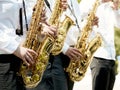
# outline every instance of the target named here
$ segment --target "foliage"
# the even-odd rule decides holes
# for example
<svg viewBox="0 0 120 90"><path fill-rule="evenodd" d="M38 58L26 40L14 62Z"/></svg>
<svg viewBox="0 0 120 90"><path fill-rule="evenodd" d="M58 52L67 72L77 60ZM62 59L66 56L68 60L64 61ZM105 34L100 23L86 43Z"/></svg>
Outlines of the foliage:
<svg viewBox="0 0 120 90"><path fill-rule="evenodd" d="M120 40L119 42L120 38L120 29L116 28L115 29L115 44L116 52L116 56L120 55Z"/></svg>
<svg viewBox="0 0 120 90"><path fill-rule="evenodd" d="M81 0L77 0L78 2L79 4Z"/></svg>

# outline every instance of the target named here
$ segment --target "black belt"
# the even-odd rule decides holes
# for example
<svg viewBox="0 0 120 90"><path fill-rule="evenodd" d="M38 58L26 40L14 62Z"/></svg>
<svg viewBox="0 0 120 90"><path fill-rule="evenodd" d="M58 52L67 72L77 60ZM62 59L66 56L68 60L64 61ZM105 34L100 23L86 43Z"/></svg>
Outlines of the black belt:
<svg viewBox="0 0 120 90"><path fill-rule="evenodd" d="M99 57L93 57L97 59L106 60L112 62L116 61L112 59L107 59Z"/></svg>
<svg viewBox="0 0 120 90"><path fill-rule="evenodd" d="M11 60L13 56L12 54L1 54L0 57L0 63L9 63Z"/></svg>
<svg viewBox="0 0 120 90"><path fill-rule="evenodd" d="M12 54L1 54L0 57L0 65L3 64L9 65L8 64L10 65L10 69L14 71L18 71L19 68L22 60L19 58Z"/></svg>
<svg viewBox="0 0 120 90"><path fill-rule="evenodd" d="M13 61L17 59L19 59L19 58L12 54L1 54L0 57L0 63L8 63Z"/></svg>

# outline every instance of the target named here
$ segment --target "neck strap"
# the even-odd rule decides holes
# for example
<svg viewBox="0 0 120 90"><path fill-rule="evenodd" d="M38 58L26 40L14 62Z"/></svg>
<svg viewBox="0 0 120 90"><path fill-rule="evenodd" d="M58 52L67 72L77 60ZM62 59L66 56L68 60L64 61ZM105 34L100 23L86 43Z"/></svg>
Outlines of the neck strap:
<svg viewBox="0 0 120 90"><path fill-rule="evenodd" d="M27 32L28 30L28 25L26 12L25 1L23 0L23 6L25 18L26 30Z"/></svg>

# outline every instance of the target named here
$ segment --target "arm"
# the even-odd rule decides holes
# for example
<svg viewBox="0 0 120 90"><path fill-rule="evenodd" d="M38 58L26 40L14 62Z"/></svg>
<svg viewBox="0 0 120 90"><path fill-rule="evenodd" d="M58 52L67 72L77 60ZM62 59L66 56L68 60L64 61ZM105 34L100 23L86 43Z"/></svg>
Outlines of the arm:
<svg viewBox="0 0 120 90"><path fill-rule="evenodd" d="M1 37L0 37L0 54L12 54L17 48L20 45L19 44L16 40L17 39L17 36L15 35L10 36L4 32L5 32L8 30L4 30L4 29L0 30L0 35ZM9 30L8 31L9 31Z"/></svg>
<svg viewBox="0 0 120 90"><path fill-rule="evenodd" d="M16 39L18 38L17 35L15 35L11 36L5 33L3 29L3 33L1 30L0 33L1 37L0 38L0 54L13 54L18 57L22 59L26 64L27 65L29 66L30 65L34 63L33 56L32 57L31 53L36 56L37 54L32 50L30 50L21 46L20 45L20 41L19 43Z"/></svg>
<svg viewBox="0 0 120 90"><path fill-rule="evenodd" d="M63 54L67 55L70 59L77 59L81 57L82 56L78 49L77 49L74 47L73 46L71 47L65 42L63 47L62 50Z"/></svg>
<svg viewBox="0 0 120 90"><path fill-rule="evenodd" d="M46 15L46 8L44 8L42 13L41 22L43 26L43 31L41 33L42 35L47 34L48 34L54 37L55 38L56 38L57 32L57 27L50 25L47 23L47 19L48 19Z"/></svg>
<svg viewBox="0 0 120 90"><path fill-rule="evenodd" d="M119 6L120 2L119 0L114 0L113 2L113 6L112 7L114 11L115 19L115 26L119 28L120 28L120 10Z"/></svg>
<svg viewBox="0 0 120 90"><path fill-rule="evenodd" d="M120 10L116 10L115 12L114 10L115 16L115 25L116 27L120 28Z"/></svg>

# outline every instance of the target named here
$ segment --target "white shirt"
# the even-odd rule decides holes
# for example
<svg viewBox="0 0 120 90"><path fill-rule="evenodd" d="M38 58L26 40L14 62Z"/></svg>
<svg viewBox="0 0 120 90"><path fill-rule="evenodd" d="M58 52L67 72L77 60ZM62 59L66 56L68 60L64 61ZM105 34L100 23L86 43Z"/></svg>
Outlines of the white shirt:
<svg viewBox="0 0 120 90"><path fill-rule="evenodd" d="M25 6L26 10L27 20L28 24L30 24L33 11L33 9L37 1L38 0L24 0L25 2ZM25 24L25 19L23 19L23 20ZM24 27L25 27L25 26L24 25Z"/></svg>
<svg viewBox="0 0 120 90"><path fill-rule="evenodd" d="M111 59L115 60L116 53L115 52L114 37L114 26L119 27L120 29L120 12L118 11L113 10L111 7L111 2L107 2L109 3L104 3L99 6L97 11L96 14L97 15L99 19L99 23L98 32L102 35L103 43L101 47L97 50L94 56L99 57L105 58L107 59Z"/></svg>
<svg viewBox="0 0 120 90"><path fill-rule="evenodd" d="M99 57L112 60L115 60L115 54L116 56L115 52L114 37L114 26L116 26L120 28L120 22L119 24L120 20L120 12L118 11L113 10L111 7L111 2L106 2L108 3L101 3L96 12L96 15L99 19L98 27L99 26L96 30L95 28L95 31L100 33L102 37L102 46L96 51L94 55L95 57ZM84 6L85 5L86 7L86 3L85 2L81 4ZM91 8L89 7L88 7L89 9ZM83 1L85 0L81 0ZM94 3L94 0L93 1Z"/></svg>
<svg viewBox="0 0 120 90"><path fill-rule="evenodd" d="M13 53L16 49L18 47L19 43L18 41L19 41L18 37L15 33L15 31L18 27L18 23L16 22L19 22L19 9L21 6L20 2L17 0L0 0L0 54L8 54Z"/></svg>
<svg viewBox="0 0 120 90"><path fill-rule="evenodd" d="M82 19L86 19L87 15L88 17L89 12L92 8L94 4L94 2L97 0L81 0L80 5L79 3L80 14Z"/></svg>

